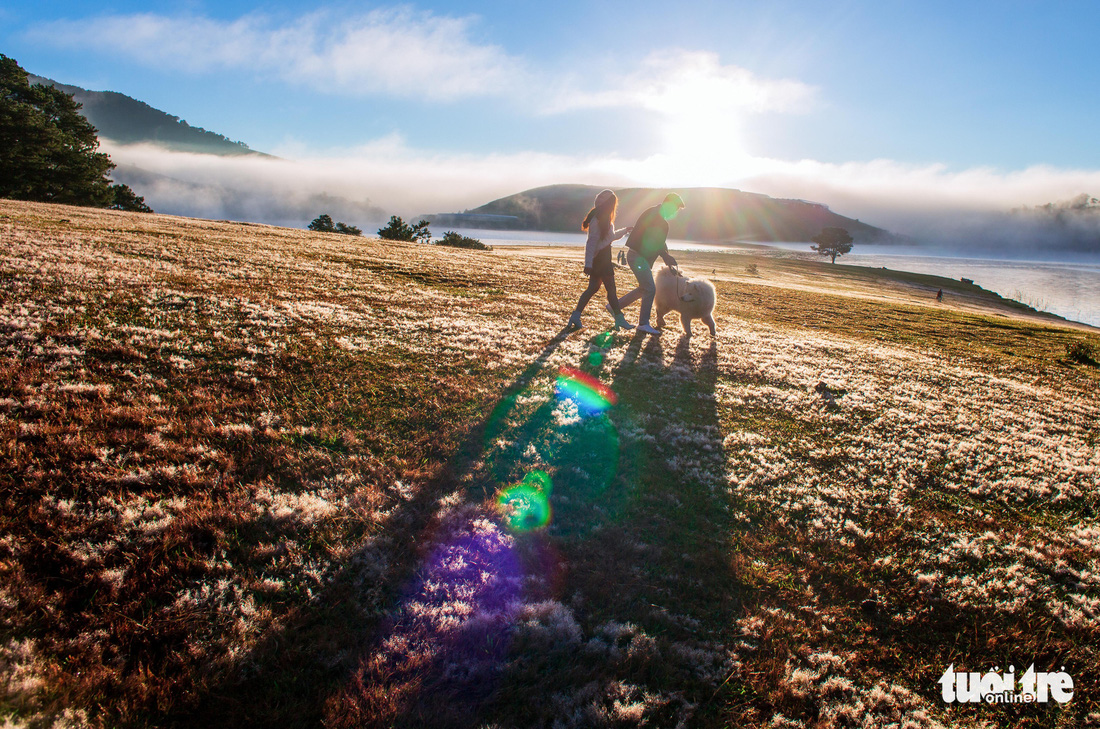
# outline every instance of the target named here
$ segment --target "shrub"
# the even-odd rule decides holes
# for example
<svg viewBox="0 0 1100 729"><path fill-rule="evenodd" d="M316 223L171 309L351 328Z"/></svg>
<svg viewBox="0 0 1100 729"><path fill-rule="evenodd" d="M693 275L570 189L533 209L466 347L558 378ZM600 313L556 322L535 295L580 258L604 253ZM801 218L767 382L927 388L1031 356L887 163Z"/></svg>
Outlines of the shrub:
<svg viewBox="0 0 1100 729"><path fill-rule="evenodd" d="M362 230L357 227L348 225L342 222L338 222L334 223L331 217L327 214L321 214L310 223L308 227L312 231L323 232L338 233L358 236L362 235Z"/></svg>
<svg viewBox="0 0 1100 729"><path fill-rule="evenodd" d="M347 225L342 222L337 222L335 225L335 232L343 234L358 236L362 236L362 230L355 226Z"/></svg>
<svg viewBox="0 0 1100 729"><path fill-rule="evenodd" d="M1091 345L1082 341L1074 341L1066 344L1066 353L1068 358L1073 361L1083 364L1094 366L1098 366L1096 349Z"/></svg>
<svg viewBox="0 0 1100 729"><path fill-rule="evenodd" d="M388 240L429 243L431 237L428 221L422 220L411 226L403 221L401 217L394 215L386 226L378 230L379 237Z"/></svg>
<svg viewBox="0 0 1100 729"><path fill-rule="evenodd" d="M479 250L493 250L488 246L478 239L461 235L454 231L449 231L444 234L442 238L437 244L447 246L459 248Z"/></svg>
<svg viewBox="0 0 1100 729"><path fill-rule="evenodd" d="M758 268L756 263L751 263L746 266L746 272L750 275L754 276L758 275Z"/></svg>

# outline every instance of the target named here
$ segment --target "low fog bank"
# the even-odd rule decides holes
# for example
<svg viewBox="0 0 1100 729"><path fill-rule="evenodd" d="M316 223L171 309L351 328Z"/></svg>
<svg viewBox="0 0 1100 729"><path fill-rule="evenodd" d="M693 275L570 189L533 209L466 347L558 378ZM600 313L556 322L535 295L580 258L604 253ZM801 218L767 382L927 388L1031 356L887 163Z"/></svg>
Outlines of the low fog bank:
<svg viewBox="0 0 1100 729"><path fill-rule="evenodd" d="M1048 206L1022 207L1006 211L945 209L941 210L886 210L881 216L891 221L883 226L899 234L898 244L938 255L989 257L1013 259L1100 262L1100 208L1076 209L1063 207L1069 200Z"/></svg>
<svg viewBox="0 0 1100 729"><path fill-rule="evenodd" d="M1007 213L977 215L926 222L915 239L928 246L960 253L969 252L1008 258L1023 258L1041 260L1063 260L1100 261L1100 212L1081 212L1057 215L1035 210L1018 210Z"/></svg>
<svg viewBox="0 0 1100 729"><path fill-rule="evenodd" d="M269 224L302 228L323 212L335 220L359 227L368 235L386 223L392 214L408 219L432 213L462 211L530 187L552 184L591 173L584 165L571 165L551 156L531 154L483 157L411 155L398 144L387 140L338 156L308 159L288 159L255 155L227 157L169 151L152 145L121 145L105 140L103 147L117 164L113 179L131 186L158 213ZM610 180L608 184L627 183L622 179Z"/></svg>
<svg viewBox="0 0 1100 729"><path fill-rule="evenodd" d="M407 149L398 138L392 138L331 156L291 159L256 156L224 157L168 151L151 145L118 145L105 140L104 148L118 165L112 177L130 186L158 212L193 217L254 222L302 228L322 212L371 234L395 213L409 220L425 214L462 211L538 185L585 182L616 187L655 184L623 174L621 160L580 159L542 154L481 155L433 154ZM1100 204L1081 192L1100 193L1100 173L1040 168L1004 175L982 170L949 173L938 167L917 169L889 163L830 165L813 162L786 163L760 160L774 168L771 174L759 174L722 185L781 198L798 198L827 204L833 211L892 231L907 245L927 248L929 252L1015 258L1100 260Z"/></svg>
<svg viewBox="0 0 1100 729"><path fill-rule="evenodd" d="M991 257L1100 261L1100 205L1082 191L1100 191L1100 172L1039 167L1006 174L983 169L949 172L939 165L917 169L885 161L831 165L803 161L795 164L776 164L779 171L745 180L746 189L778 197L793 197L826 203L833 211L886 229L899 236L899 244L926 249L929 253Z"/></svg>
<svg viewBox="0 0 1100 729"><path fill-rule="evenodd" d="M147 204L159 213L206 219L263 223L286 227L303 228L321 213L327 213L337 220L370 226L386 217L385 212L366 199L356 200L332 194L288 187L260 180L246 186L227 182L207 182L183 180L155 173L130 165L120 165L112 174L114 180L128 185L144 197Z"/></svg>

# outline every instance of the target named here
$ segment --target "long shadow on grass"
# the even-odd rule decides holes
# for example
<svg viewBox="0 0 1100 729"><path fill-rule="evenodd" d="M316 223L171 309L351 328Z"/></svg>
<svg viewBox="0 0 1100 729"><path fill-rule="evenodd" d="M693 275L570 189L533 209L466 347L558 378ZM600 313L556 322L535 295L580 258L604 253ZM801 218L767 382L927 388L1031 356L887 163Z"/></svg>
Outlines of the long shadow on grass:
<svg viewBox="0 0 1100 729"><path fill-rule="evenodd" d="M413 572L429 557L424 548L432 543L439 498L452 489L483 451L484 435L491 417L472 425L454 456L430 481L419 486L408 500L394 506L383 531L352 556L322 591L285 618L249 654L238 657L230 666L210 667L210 679L194 705L165 718L176 726L318 726L324 723L324 702L347 683L356 670L363 655L370 653L376 634L386 632L385 623L393 605L407 595ZM525 390L545 369L548 361L564 343L567 332L559 332L504 389L503 403Z"/></svg>
<svg viewBox="0 0 1100 729"><path fill-rule="evenodd" d="M328 717L331 724L468 727L495 721L505 726L604 726L625 718L626 705L655 725L720 724L714 700L728 675L725 647L732 615L739 609L742 586L733 579L729 562L730 517L724 487L724 454L714 392L717 375L716 346L693 352L686 337L677 342L670 364L660 339L633 336L619 355L618 344L598 334L584 351L503 398L484 428L484 447L469 473L472 496L508 496L507 483L526 484L531 473L543 473L552 492L547 525L528 532L526 521L513 525L513 550L459 528L446 552L487 575L496 588L477 592L466 608L474 613L454 632L419 628L425 610L448 610L446 603L421 598L449 592L436 587L420 591L416 610L402 610L387 641L402 649L380 660L380 652L368 658ZM555 397L567 370L611 384L618 404L585 412L583 396L578 403ZM409 667L404 646L414 636L439 649L430 661ZM469 577L458 570L437 570L430 559L422 584ZM381 695L400 696L398 705L385 705Z"/></svg>
<svg viewBox="0 0 1100 729"><path fill-rule="evenodd" d="M206 723L353 726L476 726L490 721L517 726L546 726L565 715L577 726L610 723L618 706L640 702L651 723L717 722L712 704L727 675L723 646L744 588L733 579L729 561L730 514L724 484L725 459L714 393L717 376L717 347L693 350L687 337L679 340L668 365L660 338L632 336L621 349L614 336L596 335L583 353L559 357L562 339L554 339L512 382L485 421L471 428L454 464L392 515L387 543L376 542L352 559L330 586L232 671L232 680L214 689L198 714ZM397 563L377 579L386 582L367 610L356 592L364 589L364 567L377 562L382 551ZM583 400L571 383L598 383L603 402ZM526 488L521 499L508 500L515 488ZM441 509L439 497L453 493Z"/></svg>

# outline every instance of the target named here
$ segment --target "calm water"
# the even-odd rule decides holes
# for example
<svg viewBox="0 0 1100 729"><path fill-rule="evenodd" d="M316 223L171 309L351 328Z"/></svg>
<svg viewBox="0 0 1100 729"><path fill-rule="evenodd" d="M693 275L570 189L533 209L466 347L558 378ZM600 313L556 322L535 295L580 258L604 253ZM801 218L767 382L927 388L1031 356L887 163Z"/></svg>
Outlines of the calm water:
<svg viewBox="0 0 1100 729"><path fill-rule="evenodd" d="M943 276L952 279L968 278L986 289L1068 319L1100 327L1100 260L1085 262L1029 261L955 257L939 254L929 254L919 249L866 245L857 245L852 253L838 259L839 263ZM529 231L468 230L462 232L492 245L584 246L584 233L557 233ZM826 260L809 250L809 244L775 244L771 248L755 249L764 256L771 250L777 255L792 255L809 260ZM742 249L737 246L716 246L689 241L669 240L669 248L676 250Z"/></svg>
<svg viewBox="0 0 1100 729"><path fill-rule="evenodd" d="M1100 327L1100 261L1078 262L1008 260L924 254L919 249L864 245L853 248L853 252L838 259L838 263L936 275L954 279L969 278L982 288L1068 319ZM809 244L784 244L776 247L793 251L805 251L808 259L826 259L809 250Z"/></svg>

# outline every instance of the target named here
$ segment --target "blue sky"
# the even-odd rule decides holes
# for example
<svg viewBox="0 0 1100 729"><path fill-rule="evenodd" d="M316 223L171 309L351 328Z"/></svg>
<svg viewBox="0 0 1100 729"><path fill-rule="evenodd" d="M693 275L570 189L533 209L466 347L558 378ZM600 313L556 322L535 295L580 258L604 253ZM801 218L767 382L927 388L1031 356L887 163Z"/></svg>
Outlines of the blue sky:
<svg viewBox="0 0 1100 729"><path fill-rule="evenodd" d="M83 2L56 0L0 7L0 50L34 73L97 90L116 90L263 151L308 164L312 181L338 194L369 198L392 208L479 205L476 195L506 194L527 185L560 182L673 186L716 184L825 202L842 212L903 220L902 207L971 208L1041 203L1085 192L1100 194L1100 87L1095 40L1100 34L1100 2L1084 2L811 2L579 3L326 3L308 8L287 2ZM180 173L181 161L153 161L148 152L141 162Z"/></svg>

